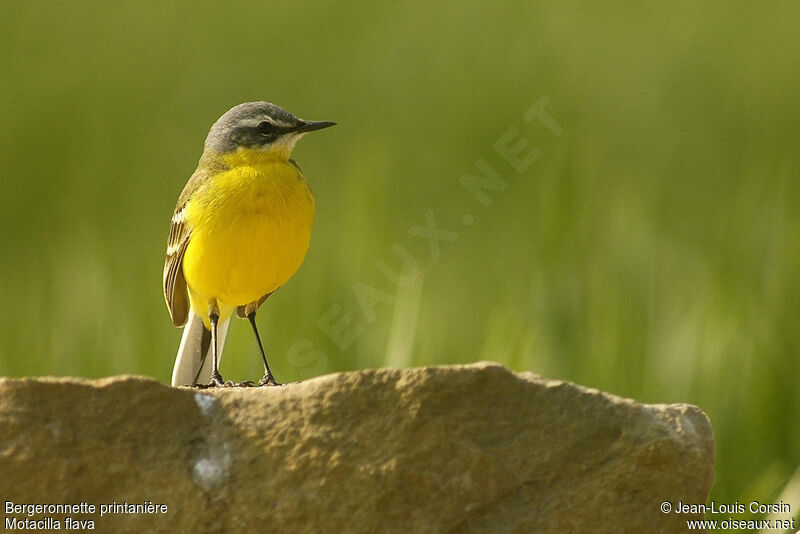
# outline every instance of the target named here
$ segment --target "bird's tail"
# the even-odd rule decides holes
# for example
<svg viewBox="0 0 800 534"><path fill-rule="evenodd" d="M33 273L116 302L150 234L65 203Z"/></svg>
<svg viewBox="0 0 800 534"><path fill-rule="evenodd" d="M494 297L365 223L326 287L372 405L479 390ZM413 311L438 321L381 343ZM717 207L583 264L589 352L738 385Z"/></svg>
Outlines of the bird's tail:
<svg viewBox="0 0 800 534"><path fill-rule="evenodd" d="M191 385L198 383L208 383L211 377L212 363L211 332L205 328L201 318L190 310L176 358L171 381L172 386ZM218 357L221 358L229 322L229 318L218 323L217 331Z"/></svg>

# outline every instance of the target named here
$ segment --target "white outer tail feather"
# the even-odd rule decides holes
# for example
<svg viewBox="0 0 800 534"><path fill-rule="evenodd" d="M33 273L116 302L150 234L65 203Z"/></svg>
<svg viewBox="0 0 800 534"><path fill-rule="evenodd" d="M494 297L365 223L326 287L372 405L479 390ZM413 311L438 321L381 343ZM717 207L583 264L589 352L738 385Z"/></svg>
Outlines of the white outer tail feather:
<svg viewBox="0 0 800 534"><path fill-rule="evenodd" d="M202 335L205 328L202 321L194 312L190 310L176 358L171 381L171 386L193 385L202 359L201 351ZM197 379L197 383L204 384L208 383L211 378L213 356L212 355L213 346L209 345L208 351L201 371ZM218 359L221 358L230 318L218 323L217 331Z"/></svg>

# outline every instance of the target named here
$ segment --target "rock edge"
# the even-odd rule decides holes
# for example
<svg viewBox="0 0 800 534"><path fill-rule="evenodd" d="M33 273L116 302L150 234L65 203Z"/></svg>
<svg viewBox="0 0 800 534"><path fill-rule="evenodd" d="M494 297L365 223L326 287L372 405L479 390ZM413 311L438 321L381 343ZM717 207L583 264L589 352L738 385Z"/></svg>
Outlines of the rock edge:
<svg viewBox="0 0 800 534"><path fill-rule="evenodd" d="M699 408L686 404L646 405L564 381L548 380L529 373L516 374L497 364L482 362L470 365L376 370L332 374L276 388L202 390L169 387L146 377L124 376L93 380L66 378L0 379L0 497L16 503L165 503L167 514L76 515L73 519L93 519L99 531L129 532L178 530L196 532L261 532L275 528L285 532L419 532L442 533L503 532L686 532L686 521L703 516L661 512L661 502L705 503L713 480L714 441L710 421Z"/></svg>

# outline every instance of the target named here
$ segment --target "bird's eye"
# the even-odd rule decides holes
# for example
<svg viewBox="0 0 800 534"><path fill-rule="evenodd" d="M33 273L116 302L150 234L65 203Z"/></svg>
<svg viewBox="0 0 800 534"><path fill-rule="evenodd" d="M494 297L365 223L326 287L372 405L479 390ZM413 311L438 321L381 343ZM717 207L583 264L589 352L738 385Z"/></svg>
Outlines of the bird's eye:
<svg viewBox="0 0 800 534"><path fill-rule="evenodd" d="M267 121L263 121L259 123L257 127L260 132L264 134L269 134L273 132L274 130L274 126L271 122Z"/></svg>

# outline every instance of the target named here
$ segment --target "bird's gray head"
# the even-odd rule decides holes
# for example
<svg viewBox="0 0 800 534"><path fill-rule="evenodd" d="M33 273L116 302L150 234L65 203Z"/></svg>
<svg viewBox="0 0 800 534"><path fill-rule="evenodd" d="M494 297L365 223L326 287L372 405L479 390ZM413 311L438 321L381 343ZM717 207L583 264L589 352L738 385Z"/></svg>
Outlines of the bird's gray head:
<svg viewBox="0 0 800 534"><path fill-rule="evenodd" d="M240 104L234 107L221 116L211 128L205 143L205 148L219 154L223 154L235 151L240 148L268 151L275 149L279 152L285 152L287 158L297 140L305 133L334 125L336 123L324 121L308 121L300 119L275 104L261 101Z"/></svg>

